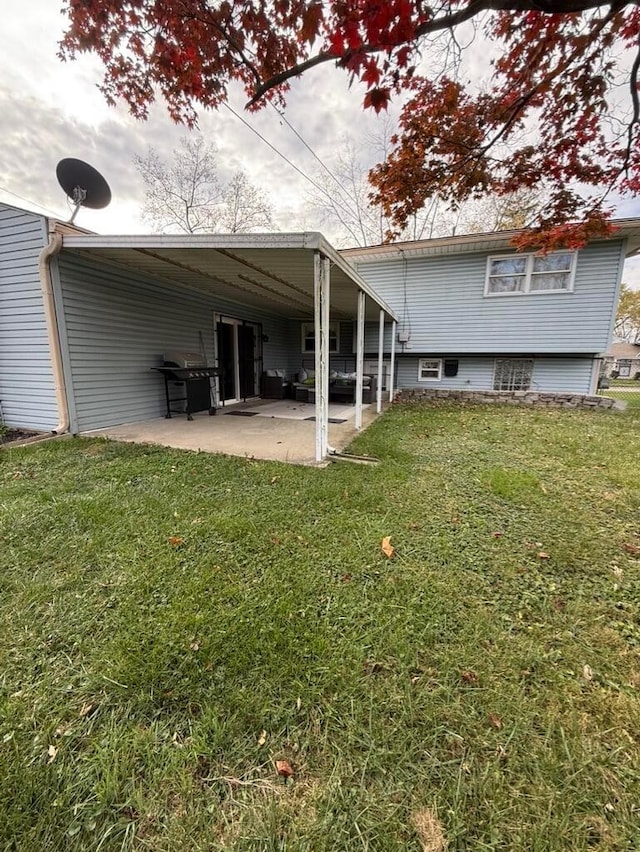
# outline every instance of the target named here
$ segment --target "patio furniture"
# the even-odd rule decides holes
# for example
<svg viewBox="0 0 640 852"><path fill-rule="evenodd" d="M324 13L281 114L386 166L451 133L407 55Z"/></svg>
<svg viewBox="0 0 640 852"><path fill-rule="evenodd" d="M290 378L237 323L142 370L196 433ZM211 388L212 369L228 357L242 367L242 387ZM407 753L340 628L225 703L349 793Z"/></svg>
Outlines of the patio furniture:
<svg viewBox="0 0 640 852"><path fill-rule="evenodd" d="M329 400L331 401L355 404L355 396L356 382L355 378L340 378L329 380ZM376 401L377 382L375 377L364 375L363 380L363 391L362 398L363 404L370 404ZM294 383L295 400L299 402L315 402L315 386L303 383Z"/></svg>
<svg viewBox="0 0 640 852"><path fill-rule="evenodd" d="M282 399L289 396L290 388L290 383L286 378L286 371L282 369L265 370L262 375L261 388L261 397L269 399Z"/></svg>

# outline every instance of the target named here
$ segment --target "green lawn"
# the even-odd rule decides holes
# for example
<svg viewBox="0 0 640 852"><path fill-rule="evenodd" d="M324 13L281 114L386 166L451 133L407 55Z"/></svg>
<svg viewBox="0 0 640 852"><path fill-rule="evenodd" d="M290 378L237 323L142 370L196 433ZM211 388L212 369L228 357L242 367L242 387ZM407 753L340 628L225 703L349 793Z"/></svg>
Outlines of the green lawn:
<svg viewBox="0 0 640 852"><path fill-rule="evenodd" d="M635 387L631 389L617 386L611 389L604 389L598 392L601 395L626 402L627 409L632 408L640 409L640 387Z"/></svg>
<svg viewBox="0 0 640 852"><path fill-rule="evenodd" d="M450 850L638 850L640 844L640 415L628 413L441 407L429 409L396 406L355 442L354 449L381 457L379 467L335 465L323 470L86 440L68 440L0 452L2 567L0 574L0 850L327 850L444 850L444 837ZM288 760L295 774L287 782L275 772L274 760ZM380 540L389 534L397 552L391 561L381 553Z"/></svg>

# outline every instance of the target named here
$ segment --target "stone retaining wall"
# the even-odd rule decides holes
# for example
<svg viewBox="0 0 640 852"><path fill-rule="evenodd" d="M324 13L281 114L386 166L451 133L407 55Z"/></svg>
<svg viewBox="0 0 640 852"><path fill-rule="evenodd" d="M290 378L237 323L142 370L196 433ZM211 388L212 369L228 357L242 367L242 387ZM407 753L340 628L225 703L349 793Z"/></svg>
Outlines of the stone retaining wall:
<svg viewBox="0 0 640 852"><path fill-rule="evenodd" d="M453 390L429 388L422 389L404 389L397 392L395 398L396 402L419 402L433 400L448 400L466 403L495 403L526 406L595 409L622 409L627 405L609 397L556 392L518 391L487 391Z"/></svg>

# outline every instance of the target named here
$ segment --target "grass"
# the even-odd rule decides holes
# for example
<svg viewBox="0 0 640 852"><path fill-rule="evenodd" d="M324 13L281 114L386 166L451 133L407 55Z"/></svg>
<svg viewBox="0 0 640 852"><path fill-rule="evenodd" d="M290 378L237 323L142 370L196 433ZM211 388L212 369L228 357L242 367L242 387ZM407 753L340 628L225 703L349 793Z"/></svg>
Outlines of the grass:
<svg viewBox="0 0 640 852"><path fill-rule="evenodd" d="M353 449L381 457L378 468L338 465L323 470L80 439L1 451L2 569L0 573L0 850L32 850L432 850L631 850L640 849L640 561L640 420L637 413L396 406L355 442ZM274 760L288 760L295 773L288 781L276 775ZM397 552L391 561L380 552L380 541L389 534Z"/></svg>

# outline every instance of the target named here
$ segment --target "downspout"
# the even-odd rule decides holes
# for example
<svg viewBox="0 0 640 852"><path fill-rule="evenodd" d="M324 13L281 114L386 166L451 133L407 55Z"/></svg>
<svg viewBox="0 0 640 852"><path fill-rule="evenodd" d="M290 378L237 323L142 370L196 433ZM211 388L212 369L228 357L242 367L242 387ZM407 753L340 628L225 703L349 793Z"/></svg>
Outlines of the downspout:
<svg viewBox="0 0 640 852"><path fill-rule="evenodd" d="M39 274L47 327L49 347L59 419L56 428L52 430L53 434L62 434L68 432L70 423L65 381L64 377L62 357L51 275L51 259L61 251L63 240L61 233L54 232L50 236L49 244L42 249L39 256Z"/></svg>

